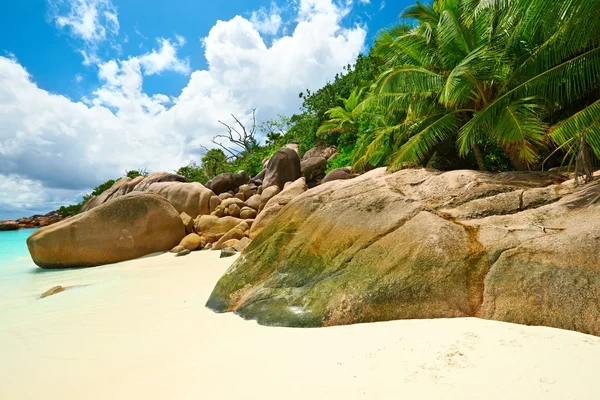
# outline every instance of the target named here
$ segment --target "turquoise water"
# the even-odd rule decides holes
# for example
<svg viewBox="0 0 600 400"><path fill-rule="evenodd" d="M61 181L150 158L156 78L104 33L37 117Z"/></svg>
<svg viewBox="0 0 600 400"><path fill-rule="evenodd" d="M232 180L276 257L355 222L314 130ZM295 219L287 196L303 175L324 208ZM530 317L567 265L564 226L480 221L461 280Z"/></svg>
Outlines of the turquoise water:
<svg viewBox="0 0 600 400"><path fill-rule="evenodd" d="M33 262L29 254L26 243L27 238L36 230L30 229L25 230L9 231L0 231L0 307L7 298L10 293L34 277L38 268Z"/></svg>
<svg viewBox="0 0 600 400"><path fill-rule="evenodd" d="M22 263L24 258L30 260L29 253L27 249L26 240L35 230L33 229L23 229L25 230L9 231L0 231L0 267L8 266L17 262Z"/></svg>

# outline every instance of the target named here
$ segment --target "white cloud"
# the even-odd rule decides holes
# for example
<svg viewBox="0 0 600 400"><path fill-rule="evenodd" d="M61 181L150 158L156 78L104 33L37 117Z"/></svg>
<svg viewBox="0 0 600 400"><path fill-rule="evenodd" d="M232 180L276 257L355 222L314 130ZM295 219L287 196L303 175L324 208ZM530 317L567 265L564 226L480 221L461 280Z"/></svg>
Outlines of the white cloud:
<svg viewBox="0 0 600 400"><path fill-rule="evenodd" d="M119 34L120 27L117 10L110 0L48 0L51 10L52 16L58 28L67 30L73 37L81 41L82 47L79 51L84 59L83 64L87 66L95 64L99 61L96 53L100 44L110 38ZM114 42L112 46L120 46Z"/></svg>
<svg viewBox="0 0 600 400"><path fill-rule="evenodd" d="M124 60L96 61L101 87L78 103L40 89L25 70L16 60L0 57L0 175L12 181L30 182L36 193L48 193L59 189L72 195L93 187L105 180L119 176L127 169L146 167L152 171L172 171L191 160L198 160L203 146L211 146L210 138L223 131L217 120L229 121L231 113L248 122L253 107L258 108L258 119L263 120L282 114L290 115L298 110L301 101L297 94L305 89L316 90L348 64L353 62L364 45L366 32L363 27L341 28L341 19L347 10L333 5L330 0L299 0L297 25L290 35L275 39L268 47L253 22L238 16L228 21L218 21L203 41L208 68L192 72L188 84L176 99L158 94L150 96L143 92L143 77L169 70L185 74L190 65L177 57L177 49L183 41L161 39L157 50ZM11 185L0 202L0 211L8 206L4 205L22 189ZM48 197L43 196L24 201L30 205L49 208Z"/></svg>
<svg viewBox="0 0 600 400"><path fill-rule="evenodd" d="M107 33L112 34L118 34L120 28L116 9L110 0L55 0L51 2L56 14L54 18L59 28L68 28L73 36L77 37L88 43L97 43L106 39ZM63 8L65 1L70 11L65 15L60 14Z"/></svg>
<svg viewBox="0 0 600 400"><path fill-rule="evenodd" d="M274 1L271 5L270 10L267 10L263 7L257 11L252 12L250 20L257 31L260 33L271 35L276 35L279 31L282 25L281 11Z"/></svg>

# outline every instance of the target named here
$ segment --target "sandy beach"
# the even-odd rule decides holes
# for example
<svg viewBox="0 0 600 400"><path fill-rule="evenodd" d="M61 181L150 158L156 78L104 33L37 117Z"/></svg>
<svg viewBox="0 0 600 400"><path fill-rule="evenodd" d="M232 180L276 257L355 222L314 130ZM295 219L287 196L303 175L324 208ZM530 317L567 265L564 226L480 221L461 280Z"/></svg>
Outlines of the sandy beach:
<svg viewBox="0 0 600 400"><path fill-rule="evenodd" d="M235 258L219 259L219 252L197 252L185 257L176 258L168 254L92 269L68 271L41 271L33 276L19 298L4 298L0 305L0 397L4 399L191 399L212 398L227 399L386 398L459 399L597 399L600 394L600 338L551 328L530 327L473 319L399 321L318 329L295 329L263 327L230 314L218 315L203 307L216 282ZM40 300L38 295L56 284L73 287L62 293Z"/></svg>

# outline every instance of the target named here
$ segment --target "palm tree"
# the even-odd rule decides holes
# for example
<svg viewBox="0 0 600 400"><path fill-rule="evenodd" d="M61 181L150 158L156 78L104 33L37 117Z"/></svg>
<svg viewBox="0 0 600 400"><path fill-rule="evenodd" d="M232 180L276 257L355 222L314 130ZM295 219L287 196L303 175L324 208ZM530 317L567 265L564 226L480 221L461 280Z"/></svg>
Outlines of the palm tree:
<svg viewBox="0 0 600 400"><path fill-rule="evenodd" d="M342 106L335 107L325 112L325 115L329 118L317 129L317 136L327 135L333 133L340 133L346 131L354 132L358 131L358 121L360 114L357 109L357 107L361 102L363 94L363 89L355 88L347 99L339 97L336 99L341 102Z"/></svg>
<svg viewBox="0 0 600 400"><path fill-rule="evenodd" d="M479 143L492 142L502 147L516 169L524 169L539 162L540 150L547 146L549 137L563 149L573 154L589 147L596 156L600 156L600 104L596 103L600 81L600 0L436 0L430 5L419 3L405 10L401 17L416 21L416 25L400 24L379 34L374 51L386 61L388 70L380 76L369 96L356 108L359 112L381 107L394 123L370 135L371 142L357 148L363 153L358 155L363 162L379 152L381 146L394 146L388 161L393 167L408 162L423 162L442 141L455 140L459 152L463 157L473 151L480 169L486 169ZM556 122L556 127L549 130L550 122ZM557 116L565 117L556 121Z"/></svg>

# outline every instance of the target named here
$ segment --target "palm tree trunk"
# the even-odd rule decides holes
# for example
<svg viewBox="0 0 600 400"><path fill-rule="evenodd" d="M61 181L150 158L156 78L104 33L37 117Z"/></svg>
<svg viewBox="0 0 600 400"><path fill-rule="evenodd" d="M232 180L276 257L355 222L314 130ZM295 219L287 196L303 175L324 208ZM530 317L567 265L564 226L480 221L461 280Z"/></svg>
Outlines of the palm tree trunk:
<svg viewBox="0 0 600 400"><path fill-rule="evenodd" d="M505 147L505 151L508 156L511 163L513 167L516 171L528 171L528 165L521 160L518 147L514 145L509 145L511 146Z"/></svg>
<svg viewBox="0 0 600 400"><path fill-rule="evenodd" d="M475 141L472 146L478 166L479 171L487 171L487 167L486 167L482 151L478 144Z"/></svg>

